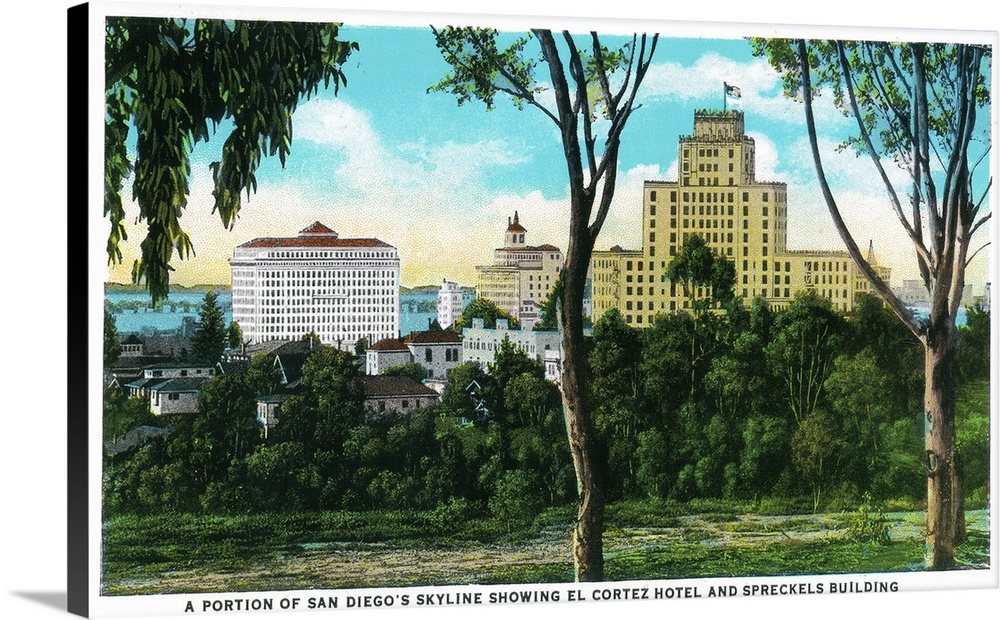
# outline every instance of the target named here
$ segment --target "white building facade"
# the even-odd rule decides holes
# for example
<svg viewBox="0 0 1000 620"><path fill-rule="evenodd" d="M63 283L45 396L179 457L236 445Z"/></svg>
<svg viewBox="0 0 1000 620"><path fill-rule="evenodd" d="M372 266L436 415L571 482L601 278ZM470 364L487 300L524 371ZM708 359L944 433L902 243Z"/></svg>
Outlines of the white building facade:
<svg viewBox="0 0 1000 620"><path fill-rule="evenodd" d="M463 328L462 339L462 362L477 362L483 370L487 370L489 365L494 362L496 353L505 339L509 340L514 346L521 349L531 358L541 362L545 361L547 355L559 361L560 341L559 333L555 331L535 331L522 329L514 330L510 329L507 319L497 319L496 328L485 328L483 319L473 319L472 327Z"/></svg>
<svg viewBox="0 0 1000 620"><path fill-rule="evenodd" d="M340 238L336 232L317 222L290 238L258 238L236 247L231 261L233 320L239 324L245 340L252 344L273 340L296 340L309 333L317 333L322 343L350 350L364 337L370 344L399 334L399 281L400 261L395 247L375 238Z"/></svg>
<svg viewBox="0 0 1000 620"><path fill-rule="evenodd" d="M458 321L462 314L463 310L463 292L457 283L446 280L444 280L439 290L437 300L437 319L439 326L443 329L448 329Z"/></svg>

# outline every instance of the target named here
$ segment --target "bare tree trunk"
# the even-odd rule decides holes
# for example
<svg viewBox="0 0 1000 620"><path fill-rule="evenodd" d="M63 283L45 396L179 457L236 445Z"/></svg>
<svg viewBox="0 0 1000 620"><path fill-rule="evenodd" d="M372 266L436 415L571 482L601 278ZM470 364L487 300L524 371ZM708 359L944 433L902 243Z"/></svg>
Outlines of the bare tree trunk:
<svg viewBox="0 0 1000 620"><path fill-rule="evenodd" d="M965 532L964 514L962 510L961 491L955 457L955 412L954 408L956 385L955 336L947 321L943 321L944 327L932 322L925 341L925 445L927 461L927 498L925 560L928 567L933 570L953 569L956 542L961 542Z"/></svg>
<svg viewBox="0 0 1000 620"><path fill-rule="evenodd" d="M578 493L578 516L573 535L576 581L602 581L604 577L603 557L604 497L604 470L602 452L594 429L589 399L589 387L586 345L583 332L583 294L592 243L583 238L571 237L564 269L565 286L562 303L562 338L563 360L561 389L569 443L577 479Z"/></svg>

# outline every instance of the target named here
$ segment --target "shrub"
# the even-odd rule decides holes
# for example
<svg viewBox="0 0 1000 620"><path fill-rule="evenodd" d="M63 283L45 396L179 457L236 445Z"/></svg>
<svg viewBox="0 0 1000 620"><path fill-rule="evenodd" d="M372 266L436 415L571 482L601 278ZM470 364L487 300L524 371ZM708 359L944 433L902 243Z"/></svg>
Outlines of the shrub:
<svg viewBox="0 0 1000 620"><path fill-rule="evenodd" d="M517 530L527 528L541 510L543 504L538 496L537 486L528 473L522 470L507 470L500 478L488 503L488 509L509 534Z"/></svg>
<svg viewBox="0 0 1000 620"><path fill-rule="evenodd" d="M890 541L889 531L890 527L888 522L883 513L882 507L874 502L870 494L865 493L863 502L850 520L847 536L849 540L862 543L885 544Z"/></svg>

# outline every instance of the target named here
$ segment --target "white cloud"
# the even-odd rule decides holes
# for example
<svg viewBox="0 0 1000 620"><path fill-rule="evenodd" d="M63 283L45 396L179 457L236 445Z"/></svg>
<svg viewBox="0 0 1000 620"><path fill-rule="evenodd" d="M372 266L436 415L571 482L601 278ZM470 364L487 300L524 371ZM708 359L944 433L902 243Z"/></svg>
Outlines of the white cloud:
<svg viewBox="0 0 1000 620"><path fill-rule="evenodd" d="M492 260L492 249L502 243L507 217L519 209L534 242L565 245L565 239L557 233L567 211L566 200L547 200L537 191L525 190L525 194L498 195L485 187L484 176L495 169L531 161L526 150L496 139L467 143L451 141L440 144L409 143L393 148L374 129L367 114L341 101L313 101L299 108L295 118L296 142L308 141L330 150L329 156L308 162L313 167L326 161L329 169L310 169L314 178L332 177L331 189L315 193L300 179L281 174L276 182L264 182L244 205L233 231L226 231L211 213L211 177L197 171L192 180L190 204L181 222L194 244L198 255L188 261L175 261L175 282L190 284L201 282L228 282L229 274L227 261L236 245L258 236L292 236L314 221L321 221L345 237L377 237L397 247L401 257L404 284L426 284L441 276L469 284L475 283L474 266ZM115 279L126 279L143 231L134 229L127 247L126 266L113 272Z"/></svg>
<svg viewBox="0 0 1000 620"><path fill-rule="evenodd" d="M887 191L870 159L848 150L838 151L836 142L821 138L819 145L825 172L834 198L849 230L860 248L865 252L871 242L879 261L892 267L892 280L897 283L916 276L916 265L911 244L891 205ZM788 239L790 249L844 249L844 244L834 226L818 182L808 141L804 138L782 153L782 160L801 172L789 182L789 230ZM905 213L910 214L906 205L907 173L888 161L886 171L897 190Z"/></svg>
<svg viewBox="0 0 1000 620"><path fill-rule="evenodd" d="M765 135L755 132L746 132L753 139L755 148L755 179L760 182L788 182L787 173L778 171L783 162L779 161L779 150L773 141ZM783 161L783 152L780 157Z"/></svg>
<svg viewBox="0 0 1000 620"><path fill-rule="evenodd" d="M660 98L670 101L684 102L716 96L721 102L724 82L740 86L744 98L749 93L773 90L780 77L761 59L750 63L740 63L714 52L707 52L697 59L693 65L685 66L677 62L658 63L651 66L643 85L647 96L653 98ZM665 48L663 55L669 55L669 48Z"/></svg>
<svg viewBox="0 0 1000 620"><path fill-rule="evenodd" d="M650 69L643 86L646 98L686 104L699 100L711 99L722 103L724 83L739 86L743 109L771 120L798 125L804 125L804 114L801 103L784 97L781 76L763 59L756 59L750 62L739 62L711 51L702 55L689 67L677 62L655 63ZM832 103L832 97L819 92L814 99L814 111L818 124L822 127L841 127L845 119Z"/></svg>

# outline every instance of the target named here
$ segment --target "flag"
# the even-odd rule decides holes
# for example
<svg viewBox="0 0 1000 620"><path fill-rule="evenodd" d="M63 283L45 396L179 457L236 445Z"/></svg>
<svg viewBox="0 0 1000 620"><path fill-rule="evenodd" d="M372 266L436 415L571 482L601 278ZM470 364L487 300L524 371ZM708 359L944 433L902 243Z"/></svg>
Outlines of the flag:
<svg viewBox="0 0 1000 620"><path fill-rule="evenodd" d="M737 86L728 84L724 82L724 109L728 109L730 104L736 108L742 109L742 100L740 88Z"/></svg>

